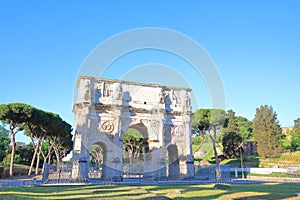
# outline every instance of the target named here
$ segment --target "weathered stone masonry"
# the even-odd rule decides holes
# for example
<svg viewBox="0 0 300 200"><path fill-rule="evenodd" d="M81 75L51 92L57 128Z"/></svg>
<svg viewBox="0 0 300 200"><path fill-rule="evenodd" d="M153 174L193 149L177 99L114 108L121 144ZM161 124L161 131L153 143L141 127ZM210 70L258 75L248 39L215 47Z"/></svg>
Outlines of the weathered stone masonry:
<svg viewBox="0 0 300 200"><path fill-rule="evenodd" d="M90 158L90 149L93 144L98 143L104 150L104 164L102 168L102 178L106 180L110 180L115 176L122 176L123 172L122 155L122 144L124 133L129 127L139 130L147 143L147 149L145 154L144 169L144 177L159 180L167 176L171 179L193 178L194 174L194 167L191 146L191 112L190 95L191 89L124 81L90 77L80 77L78 81L78 98L77 102L74 106L73 111L76 117L76 126L74 140L72 179L83 178L88 180L88 174Z"/></svg>

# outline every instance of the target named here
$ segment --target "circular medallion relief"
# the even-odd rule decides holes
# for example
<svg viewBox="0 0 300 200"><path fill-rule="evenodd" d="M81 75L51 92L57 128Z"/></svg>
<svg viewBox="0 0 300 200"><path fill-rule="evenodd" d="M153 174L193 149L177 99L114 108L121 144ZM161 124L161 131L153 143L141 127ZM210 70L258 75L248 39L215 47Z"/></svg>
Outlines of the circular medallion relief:
<svg viewBox="0 0 300 200"><path fill-rule="evenodd" d="M176 126L174 129L174 134L178 136L181 135L183 135L183 130L182 126Z"/></svg>
<svg viewBox="0 0 300 200"><path fill-rule="evenodd" d="M111 133L114 129L114 123L110 121L106 121L102 123L101 127L101 131Z"/></svg>

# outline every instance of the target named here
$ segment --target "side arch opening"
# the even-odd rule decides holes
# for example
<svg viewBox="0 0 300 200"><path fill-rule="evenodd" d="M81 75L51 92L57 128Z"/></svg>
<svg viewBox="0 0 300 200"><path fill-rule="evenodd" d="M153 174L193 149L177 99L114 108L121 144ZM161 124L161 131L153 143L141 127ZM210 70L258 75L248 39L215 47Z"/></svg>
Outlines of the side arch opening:
<svg viewBox="0 0 300 200"><path fill-rule="evenodd" d="M167 174L168 178L172 180L179 179L180 175L180 167L179 162L178 149L177 145L173 144L172 144L167 147L167 166Z"/></svg>
<svg viewBox="0 0 300 200"><path fill-rule="evenodd" d="M91 147L89 151L90 155L89 177L91 179L96 179L105 178L106 174L106 170L107 166L106 167L107 159L107 151L106 144L105 144L102 142L95 142Z"/></svg>

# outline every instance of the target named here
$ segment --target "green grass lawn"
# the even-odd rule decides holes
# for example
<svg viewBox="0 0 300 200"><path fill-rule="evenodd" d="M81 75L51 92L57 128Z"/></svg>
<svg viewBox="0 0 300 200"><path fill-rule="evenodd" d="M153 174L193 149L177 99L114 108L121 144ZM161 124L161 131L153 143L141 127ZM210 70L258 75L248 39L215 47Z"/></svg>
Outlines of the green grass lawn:
<svg viewBox="0 0 300 200"><path fill-rule="evenodd" d="M257 156L244 156L243 159L243 163L244 167L259 167L260 158ZM238 158L234 158L236 159L228 159L221 161L221 163L219 164L226 165L224 164L229 164L233 167L240 167L240 159Z"/></svg>
<svg viewBox="0 0 300 200"><path fill-rule="evenodd" d="M0 187L0 198L3 199L169 199L167 198L176 199L259 199L300 199L296 195L296 193L300 193L300 184L253 184L251 185L231 185L227 188L221 189L215 189L213 185L187 185L165 186L104 186L100 185L92 186L61 186L27 187Z"/></svg>

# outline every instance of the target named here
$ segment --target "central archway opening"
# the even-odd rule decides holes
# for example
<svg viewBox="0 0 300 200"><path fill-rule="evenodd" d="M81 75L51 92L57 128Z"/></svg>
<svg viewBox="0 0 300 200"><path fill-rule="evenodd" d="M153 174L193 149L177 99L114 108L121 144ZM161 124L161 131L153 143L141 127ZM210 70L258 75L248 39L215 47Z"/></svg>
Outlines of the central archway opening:
<svg viewBox="0 0 300 200"><path fill-rule="evenodd" d="M143 178L144 176L145 167L144 167L146 163L145 158L149 148L147 140L149 138L145 137L146 133L143 126L139 125L135 125L128 128L124 133L124 138L122 148L123 173L123 177L126 178Z"/></svg>

